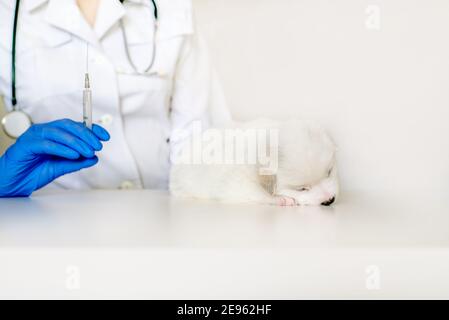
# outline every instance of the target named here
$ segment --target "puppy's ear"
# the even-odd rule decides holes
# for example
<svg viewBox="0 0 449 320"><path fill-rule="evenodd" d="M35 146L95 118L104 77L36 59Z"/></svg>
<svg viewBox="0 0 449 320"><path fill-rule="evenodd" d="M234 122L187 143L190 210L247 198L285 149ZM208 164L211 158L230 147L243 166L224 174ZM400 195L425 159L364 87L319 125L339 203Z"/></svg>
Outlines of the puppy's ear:
<svg viewBox="0 0 449 320"><path fill-rule="evenodd" d="M259 174L259 180L261 185L270 195L274 195L276 194L277 186L277 175L275 174Z"/></svg>

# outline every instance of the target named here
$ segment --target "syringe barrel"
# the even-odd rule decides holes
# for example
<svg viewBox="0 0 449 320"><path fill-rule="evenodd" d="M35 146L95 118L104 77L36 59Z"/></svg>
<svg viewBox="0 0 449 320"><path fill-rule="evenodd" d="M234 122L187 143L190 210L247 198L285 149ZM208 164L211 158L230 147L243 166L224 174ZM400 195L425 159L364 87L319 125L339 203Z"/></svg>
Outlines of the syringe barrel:
<svg viewBox="0 0 449 320"><path fill-rule="evenodd" d="M83 91L83 121L85 126L91 130L92 130L92 94L91 90L87 89Z"/></svg>

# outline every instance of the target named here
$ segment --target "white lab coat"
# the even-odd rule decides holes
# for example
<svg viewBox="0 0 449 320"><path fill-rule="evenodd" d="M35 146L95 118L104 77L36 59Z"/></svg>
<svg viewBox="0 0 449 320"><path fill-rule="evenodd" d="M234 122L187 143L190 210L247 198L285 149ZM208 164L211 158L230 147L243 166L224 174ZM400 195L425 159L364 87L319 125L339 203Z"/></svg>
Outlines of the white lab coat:
<svg viewBox="0 0 449 320"><path fill-rule="evenodd" d="M100 162L96 167L60 178L56 183L60 187L74 189L107 188L167 188L170 163L169 156L182 142L181 135L175 134L181 129L186 128L195 120L201 120L204 127L221 124L231 120L219 85L210 65L209 57L204 43L194 30L191 0L159 0L159 28L157 36L157 54L153 71L159 72L158 76L129 75L133 70L127 59L119 21L123 19L134 63L143 69L150 63L154 33L153 23L154 19L152 2L148 0L127 0L123 5L117 0L102 0L98 11L95 29L91 28L82 16L74 0L22 0L17 39L17 94L20 107L31 116L34 124L65 118L82 121L82 94L84 74L86 67L86 43L89 43L89 68L93 93L93 122L103 125L110 133L112 138L99 154ZM10 109L11 59L11 48L13 17L15 0L0 0L0 93L4 96L6 105Z"/></svg>

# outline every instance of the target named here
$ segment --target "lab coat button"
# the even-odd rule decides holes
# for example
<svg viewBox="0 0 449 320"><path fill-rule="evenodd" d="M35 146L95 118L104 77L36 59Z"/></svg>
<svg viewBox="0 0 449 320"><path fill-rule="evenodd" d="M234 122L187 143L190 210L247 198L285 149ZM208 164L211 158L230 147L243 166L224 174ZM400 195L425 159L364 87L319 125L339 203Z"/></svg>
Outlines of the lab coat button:
<svg viewBox="0 0 449 320"><path fill-rule="evenodd" d="M109 114L106 114L102 116L100 120L100 124L106 126L108 126L112 124L113 120L113 116Z"/></svg>
<svg viewBox="0 0 449 320"><path fill-rule="evenodd" d="M134 188L134 183L130 181L123 181L119 189L125 190L129 190Z"/></svg>

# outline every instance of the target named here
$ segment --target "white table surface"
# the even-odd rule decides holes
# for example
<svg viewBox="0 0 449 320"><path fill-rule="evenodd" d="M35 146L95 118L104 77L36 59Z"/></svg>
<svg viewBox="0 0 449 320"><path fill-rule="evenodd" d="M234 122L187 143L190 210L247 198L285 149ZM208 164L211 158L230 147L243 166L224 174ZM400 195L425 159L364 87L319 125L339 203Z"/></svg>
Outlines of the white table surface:
<svg viewBox="0 0 449 320"><path fill-rule="evenodd" d="M449 276L445 275L449 267L449 204L441 199L426 200L415 197L408 198L363 196L357 193L347 194L334 207L285 207L219 204L214 202L176 199L161 191L95 191L91 192L77 192L39 193L29 199L0 199L0 297L61 298L360 298L449 298ZM379 277L381 286L374 289L367 286L373 265ZM75 273L77 281L75 288L67 283Z"/></svg>

